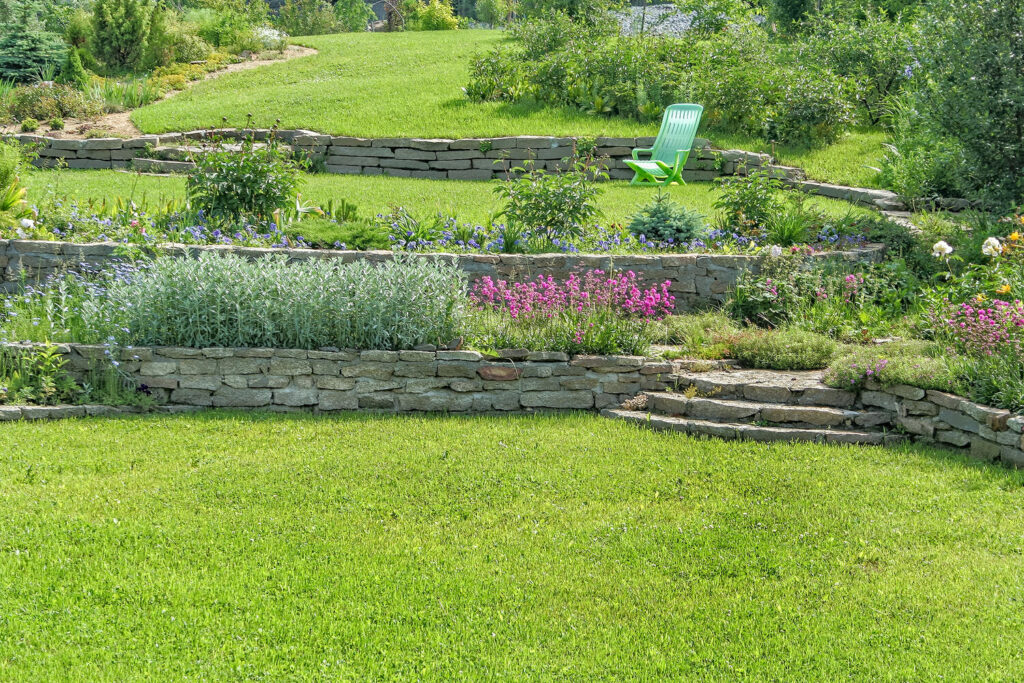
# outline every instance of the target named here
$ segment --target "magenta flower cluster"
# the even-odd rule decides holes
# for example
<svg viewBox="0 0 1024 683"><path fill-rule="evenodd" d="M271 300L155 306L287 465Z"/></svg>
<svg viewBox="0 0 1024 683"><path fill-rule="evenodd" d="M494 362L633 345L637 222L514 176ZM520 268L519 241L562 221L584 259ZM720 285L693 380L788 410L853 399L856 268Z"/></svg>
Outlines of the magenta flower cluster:
<svg viewBox="0 0 1024 683"><path fill-rule="evenodd" d="M645 289L639 277L632 271L615 275L598 269L586 271L582 277L572 273L565 281L557 281L553 276L538 276L534 281L509 283L503 280L495 282L490 276L476 280L469 296L473 304L481 308L507 312L514 319L522 317L555 317L564 313L584 313L589 310L604 309L629 317L660 320L674 310L675 297L669 293L671 280Z"/></svg>
<svg viewBox="0 0 1024 683"><path fill-rule="evenodd" d="M1013 350L1020 354L1024 349L1024 302L1019 300L1012 302L994 300L989 307L968 302L957 305L949 305L945 310L942 321L946 332L963 351L973 355L989 355L1008 350Z"/></svg>

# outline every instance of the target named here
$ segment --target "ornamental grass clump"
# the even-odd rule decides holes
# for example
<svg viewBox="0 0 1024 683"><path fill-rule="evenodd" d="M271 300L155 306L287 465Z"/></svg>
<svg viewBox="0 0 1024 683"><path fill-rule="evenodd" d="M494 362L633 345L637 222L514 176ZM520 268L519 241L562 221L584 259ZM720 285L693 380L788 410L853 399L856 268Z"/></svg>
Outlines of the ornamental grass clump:
<svg viewBox="0 0 1024 683"><path fill-rule="evenodd" d="M581 276L574 274L562 282L550 276L540 276L529 282L508 282L485 277L475 282L469 298L474 308L475 343L486 348L520 348L563 351L570 353L642 353L657 334L654 324L673 311L675 299L669 292L671 280L646 288L634 272L608 274L601 270L589 270Z"/></svg>
<svg viewBox="0 0 1024 683"><path fill-rule="evenodd" d="M394 350L409 349L422 344L445 344L460 334L467 291L460 272L451 265L427 260L401 259L375 265L364 262L345 264L332 260L312 260L291 265L283 255L272 255L253 261L235 256L203 253L194 259L160 258L128 280L112 282L106 289L103 308L115 311L118 322L115 333L124 344L199 347L259 347L313 349L327 347Z"/></svg>

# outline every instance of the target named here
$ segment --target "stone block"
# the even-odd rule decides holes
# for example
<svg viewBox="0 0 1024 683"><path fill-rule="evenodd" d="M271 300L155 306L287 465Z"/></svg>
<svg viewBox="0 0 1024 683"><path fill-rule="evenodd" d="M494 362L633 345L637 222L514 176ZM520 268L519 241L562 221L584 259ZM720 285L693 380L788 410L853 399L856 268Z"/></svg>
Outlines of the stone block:
<svg viewBox="0 0 1024 683"><path fill-rule="evenodd" d="M963 431L953 429L951 430L936 430L935 437L939 442L959 447L965 447L970 443L971 437Z"/></svg>
<svg viewBox="0 0 1024 683"><path fill-rule="evenodd" d="M178 373L182 375L216 375L218 367L217 360L211 359L183 359L177 362L178 369Z"/></svg>
<svg viewBox="0 0 1024 683"><path fill-rule="evenodd" d="M477 371L479 364L475 362L442 361L437 364L437 376L442 377L477 378Z"/></svg>
<svg viewBox="0 0 1024 683"><path fill-rule="evenodd" d="M303 358L273 357L270 363L270 373L276 375L284 375L288 376L303 375L308 375L312 374L312 367L310 362Z"/></svg>
<svg viewBox="0 0 1024 683"><path fill-rule="evenodd" d="M526 356L526 360L530 362L567 362L570 360L569 355L563 352L551 351L534 351L528 353Z"/></svg>
<svg viewBox="0 0 1024 683"><path fill-rule="evenodd" d="M407 411L458 412L469 410L473 403L473 397L468 394L442 390L437 390L420 394L401 394L397 396L399 410Z"/></svg>
<svg viewBox="0 0 1024 683"><path fill-rule="evenodd" d="M223 375L234 374L238 375L259 374L268 372L270 367L271 360L262 358L232 357L218 360L218 371Z"/></svg>
<svg viewBox="0 0 1024 683"><path fill-rule="evenodd" d="M896 412L899 404L897 398L890 394L879 391L863 391L860 395L861 401L864 405L878 407L894 412Z"/></svg>
<svg viewBox="0 0 1024 683"><path fill-rule="evenodd" d="M141 363L139 372L143 375L155 377L172 374L176 372L179 363L173 361L147 361Z"/></svg>
<svg viewBox="0 0 1024 683"><path fill-rule="evenodd" d="M258 407L270 405L273 397L271 389L240 389L228 387L223 387L212 394L213 406L224 407Z"/></svg>
<svg viewBox="0 0 1024 683"><path fill-rule="evenodd" d="M214 391L220 388L222 384L221 376L216 375L195 375L182 377L177 381L181 389L201 389L210 392Z"/></svg>
<svg viewBox="0 0 1024 683"><path fill-rule="evenodd" d="M380 380L384 380L392 377L397 364L393 362L368 362L360 361L360 362L342 366L341 373L343 377L364 378L370 378Z"/></svg>
<svg viewBox="0 0 1024 683"><path fill-rule="evenodd" d="M594 407L594 394L589 391L536 391L521 393L520 402L523 407L534 408L565 409L589 409Z"/></svg>
<svg viewBox="0 0 1024 683"><path fill-rule="evenodd" d="M244 384L240 388L263 388L278 389L286 387L290 383L292 378L290 376L274 375L257 375L253 376L238 376L244 380Z"/></svg>
<svg viewBox="0 0 1024 683"><path fill-rule="evenodd" d="M897 384L895 385L889 386L884 389L886 392L906 399L915 400L922 400L925 396L925 392L922 388L907 385Z"/></svg>
<svg viewBox="0 0 1024 683"><path fill-rule="evenodd" d="M980 426L977 420L961 413L958 411L942 408L939 412L939 419L949 425L958 429L976 434L979 433Z"/></svg>
<svg viewBox="0 0 1024 683"><path fill-rule="evenodd" d="M479 352L473 351L439 351L435 353L438 361L480 361L484 357Z"/></svg>
<svg viewBox="0 0 1024 683"><path fill-rule="evenodd" d="M926 390L927 399L943 408L951 410L959 410L960 404L964 401L961 397L948 393L931 390Z"/></svg>
<svg viewBox="0 0 1024 683"><path fill-rule="evenodd" d="M176 404L199 406L213 406L213 401L211 391L209 390L194 388L181 388L172 390L169 401Z"/></svg>
<svg viewBox="0 0 1024 683"><path fill-rule="evenodd" d="M319 393L317 389L291 386L282 389L278 389L273 392L273 404L296 407L313 406L318 403Z"/></svg>
<svg viewBox="0 0 1024 683"><path fill-rule="evenodd" d="M519 379L522 373L520 369L513 365L483 365L477 368L477 373L482 379L490 381L513 381Z"/></svg>
<svg viewBox="0 0 1024 683"><path fill-rule="evenodd" d="M351 392L344 391L323 390L319 392L319 401L317 407L322 411L355 410L359 409L359 396Z"/></svg>
<svg viewBox="0 0 1024 683"><path fill-rule="evenodd" d="M360 360L365 361L389 363L394 363L398 361L400 357L399 352L382 350L367 350L360 353Z"/></svg>
<svg viewBox="0 0 1024 683"><path fill-rule="evenodd" d="M325 390L330 390L344 392L348 392L355 388L357 381L355 378L349 378L329 376L319 376L315 378L315 383L318 388Z"/></svg>
<svg viewBox="0 0 1024 683"><path fill-rule="evenodd" d="M988 461L993 461L1000 457L1001 449L999 445L989 441L979 436L974 436L971 440L970 450L971 456L977 458Z"/></svg>

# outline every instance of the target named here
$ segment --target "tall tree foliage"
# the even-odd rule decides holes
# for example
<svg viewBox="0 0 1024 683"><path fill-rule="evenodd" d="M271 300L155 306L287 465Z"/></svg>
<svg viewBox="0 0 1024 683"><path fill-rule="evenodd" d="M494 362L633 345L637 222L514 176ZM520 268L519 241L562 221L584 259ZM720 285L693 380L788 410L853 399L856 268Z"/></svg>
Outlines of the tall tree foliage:
<svg viewBox="0 0 1024 683"><path fill-rule="evenodd" d="M34 82L48 71L61 63L65 54L64 44L59 35L46 31L40 19L42 7L37 0L0 1L0 79L12 79L17 82Z"/></svg>
<svg viewBox="0 0 1024 683"><path fill-rule="evenodd" d="M132 71L140 68L147 51L153 5L147 0L96 0L93 10L93 53L113 71Z"/></svg>

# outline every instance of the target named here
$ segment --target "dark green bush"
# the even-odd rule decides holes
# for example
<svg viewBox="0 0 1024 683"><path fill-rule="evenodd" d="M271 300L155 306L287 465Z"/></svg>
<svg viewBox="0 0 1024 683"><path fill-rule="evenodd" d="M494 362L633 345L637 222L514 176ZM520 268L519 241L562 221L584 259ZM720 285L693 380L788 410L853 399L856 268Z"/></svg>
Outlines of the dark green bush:
<svg viewBox="0 0 1024 683"><path fill-rule="evenodd" d="M888 102L910 82L916 61L915 52L919 36L914 24L897 19L891 19L881 12L868 10L860 19L819 18L814 24L808 47L808 55L820 63L828 66L837 74L854 79L860 84L856 92L868 124L878 124L885 114Z"/></svg>
<svg viewBox="0 0 1024 683"><path fill-rule="evenodd" d="M153 5L147 0L96 0L93 9L93 21L92 52L110 69L116 71L133 71L141 67L146 53L153 9Z"/></svg>
<svg viewBox="0 0 1024 683"><path fill-rule="evenodd" d="M333 33L338 30L338 20L330 3L325 0L287 0L280 9L276 24L289 35L317 35Z"/></svg>
<svg viewBox="0 0 1024 683"><path fill-rule="evenodd" d="M70 47L67 52L67 56L59 74L57 81L58 83L68 85L80 90L84 90L88 87L89 81L88 75L83 67L82 62L77 49Z"/></svg>
<svg viewBox="0 0 1024 683"><path fill-rule="evenodd" d="M63 41L59 35L45 30L38 18L39 7L33 2L26 2L15 7L15 12L4 22L0 24L0 80L12 80L19 83L30 83L39 80L43 75L59 66L65 55L66 48Z"/></svg>
<svg viewBox="0 0 1024 683"><path fill-rule="evenodd" d="M922 20L922 37L919 55L922 75L894 135L893 149L887 158L884 179L903 195L956 194L982 200L996 207L1008 207L1024 202L1024 35L1024 4L1017 0L937 0Z"/></svg>
<svg viewBox="0 0 1024 683"><path fill-rule="evenodd" d="M659 192L653 199L632 216L628 228L636 236L644 235L649 241L673 243L687 243L703 235L705 231L705 220L703 215L672 201L669 195Z"/></svg>

